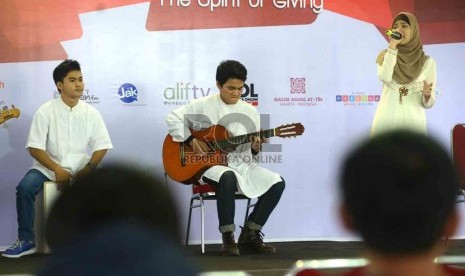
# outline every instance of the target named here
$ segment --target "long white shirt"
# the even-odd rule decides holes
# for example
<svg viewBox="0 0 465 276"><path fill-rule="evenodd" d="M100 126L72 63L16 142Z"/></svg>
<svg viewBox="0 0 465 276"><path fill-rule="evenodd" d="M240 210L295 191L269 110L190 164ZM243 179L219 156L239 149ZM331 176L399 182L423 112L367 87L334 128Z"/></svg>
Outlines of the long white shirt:
<svg viewBox="0 0 465 276"><path fill-rule="evenodd" d="M77 105L72 108L65 104L60 97L47 102L40 107L35 114L32 122L26 146L26 148L35 148L46 151L50 158L73 175L83 168L90 159L90 153L98 150L109 149L113 148L109 135L103 120L99 112L92 106L80 100ZM42 165L34 158L32 168L40 171L51 180L55 180L55 173Z"/></svg>
<svg viewBox="0 0 465 276"><path fill-rule="evenodd" d="M225 127L231 136L236 136L255 132L259 131L260 121L260 116L257 110L251 105L240 100L236 104L232 105L225 104L220 98L219 93L195 100L187 105L174 110L169 113L167 117L168 132L172 136L174 141L181 142L186 140L191 134L189 128L196 130L201 130L216 125L221 125ZM238 190L247 196L251 198L257 197L265 193L272 185L281 181L281 177L276 173L257 165L250 150L250 142L236 148L236 150L228 154L228 167L219 165L214 166L205 171L203 176L218 182L222 174L227 171L233 171L238 181Z"/></svg>
<svg viewBox="0 0 465 276"><path fill-rule="evenodd" d="M392 77L397 58L397 50L388 49L385 54L383 64L378 66L378 79L383 82L383 89L380 101L372 123L371 136L393 129L405 128L427 134L426 114L425 109L431 108L435 104L436 70L436 65L434 60L430 56L426 61L419 76L411 83L402 85L395 82ZM429 84L432 83L432 91L430 99L426 103L421 91L423 88L423 80ZM408 95L402 97L402 104L400 101L399 90L404 85L408 90Z"/></svg>

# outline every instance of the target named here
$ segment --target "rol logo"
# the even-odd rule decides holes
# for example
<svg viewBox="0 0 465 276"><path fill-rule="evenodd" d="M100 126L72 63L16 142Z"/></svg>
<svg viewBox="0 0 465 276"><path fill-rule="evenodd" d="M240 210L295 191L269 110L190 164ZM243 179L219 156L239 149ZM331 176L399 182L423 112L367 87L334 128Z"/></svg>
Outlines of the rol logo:
<svg viewBox="0 0 465 276"><path fill-rule="evenodd" d="M126 84L121 85L118 90L118 94L121 101L125 103L131 103L135 101L137 101L138 93L137 89L134 85L129 83L124 83Z"/></svg>

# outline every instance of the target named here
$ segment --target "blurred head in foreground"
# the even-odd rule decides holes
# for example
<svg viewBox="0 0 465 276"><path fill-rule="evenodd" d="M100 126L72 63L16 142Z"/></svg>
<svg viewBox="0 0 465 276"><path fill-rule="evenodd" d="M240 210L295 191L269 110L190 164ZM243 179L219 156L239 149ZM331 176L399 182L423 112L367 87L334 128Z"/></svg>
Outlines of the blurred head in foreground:
<svg viewBox="0 0 465 276"><path fill-rule="evenodd" d="M196 270L184 255L178 244L179 231L177 210L171 194L160 179L138 169L121 166L110 166L96 171L77 180L75 184L66 189L53 206L47 222L46 238L54 254L39 275L182 275L195 275Z"/></svg>
<svg viewBox="0 0 465 276"><path fill-rule="evenodd" d="M398 255L421 254L431 251L440 254L441 237L453 235L458 225L458 217L454 207L459 187L456 171L446 151L434 140L421 134L402 130L398 130L379 135L363 143L350 152L344 161L340 181L340 189L342 193L342 201L341 214L345 227L361 235L369 252L384 255Z"/></svg>

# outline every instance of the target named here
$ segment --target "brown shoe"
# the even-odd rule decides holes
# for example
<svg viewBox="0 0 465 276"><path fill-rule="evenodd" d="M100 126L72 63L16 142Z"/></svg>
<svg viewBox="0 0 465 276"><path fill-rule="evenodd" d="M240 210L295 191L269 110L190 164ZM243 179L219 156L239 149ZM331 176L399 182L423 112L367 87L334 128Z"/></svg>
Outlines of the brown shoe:
<svg viewBox="0 0 465 276"><path fill-rule="evenodd" d="M224 232L226 233L222 233L222 247L221 252L222 250L222 255L238 256L240 255L239 250L235 241L233 232Z"/></svg>
<svg viewBox="0 0 465 276"><path fill-rule="evenodd" d="M239 237L238 244L240 250L249 250L259 253L276 253L276 248L270 245L266 245L263 241L263 237L264 235L261 231L249 229L248 227L241 227L242 229L241 233Z"/></svg>

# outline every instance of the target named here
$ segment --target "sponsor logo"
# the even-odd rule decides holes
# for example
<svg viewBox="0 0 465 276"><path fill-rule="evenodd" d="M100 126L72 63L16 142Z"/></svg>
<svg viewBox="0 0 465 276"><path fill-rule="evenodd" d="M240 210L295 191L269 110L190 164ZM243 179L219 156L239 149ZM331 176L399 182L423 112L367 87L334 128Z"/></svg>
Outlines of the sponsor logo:
<svg viewBox="0 0 465 276"><path fill-rule="evenodd" d="M210 88L205 88L193 83L189 82L183 83L185 82L176 82L176 84L171 86L166 87L163 92L164 101L164 105L186 105L190 100L205 97L209 95L213 90Z"/></svg>
<svg viewBox="0 0 465 276"><path fill-rule="evenodd" d="M310 106L315 106L319 103L323 102L323 98L321 97L275 97L273 101L279 103L280 106L307 106L312 107Z"/></svg>
<svg viewBox="0 0 465 276"><path fill-rule="evenodd" d="M83 93L81 96L80 100L84 101L90 104L96 104L100 103L100 100L98 96L94 95L89 92L89 89L84 89ZM60 94L58 90L54 90L53 94L53 98L57 98L61 95Z"/></svg>
<svg viewBox="0 0 465 276"><path fill-rule="evenodd" d="M254 106L258 106L258 93L255 92L255 88L253 83L252 83L249 85L248 85L244 83L244 91L241 95L242 100L251 104Z"/></svg>
<svg viewBox="0 0 465 276"><path fill-rule="evenodd" d="M370 106L374 104L375 103L380 101L380 95L367 95L363 92L352 92L352 94L346 94L336 95L336 102L340 102L341 103L345 105L343 106L364 106L368 105Z"/></svg>
<svg viewBox="0 0 465 276"><path fill-rule="evenodd" d="M118 95L120 100L125 103L131 103L138 100L138 91L136 87L133 84L129 83L125 83L119 87L118 91Z"/></svg>
<svg viewBox="0 0 465 276"><path fill-rule="evenodd" d="M188 104L191 100L201 98L208 96L213 93L214 89L207 87L202 87L196 84L189 82L180 82L175 83L174 85L168 86L163 90L164 105L184 105ZM258 95L255 91L254 83L249 84L251 85L244 84L244 90L241 96L242 100L251 104L258 107Z"/></svg>
<svg viewBox="0 0 465 276"><path fill-rule="evenodd" d="M308 96L306 78L304 77L291 77L289 80L290 89L289 92L290 96L284 97L274 97L273 101L281 106L290 106L290 107L294 106L299 107L297 106L306 107L314 107L323 102L323 97L319 96Z"/></svg>
<svg viewBox="0 0 465 276"><path fill-rule="evenodd" d="M290 78L291 91L291 94L305 94L306 92L305 88L306 86L305 81L306 83L306 79L304 78Z"/></svg>
<svg viewBox="0 0 465 276"><path fill-rule="evenodd" d="M80 99L90 104L96 104L100 103L100 101L99 97L93 94L90 94L88 89L85 89Z"/></svg>

